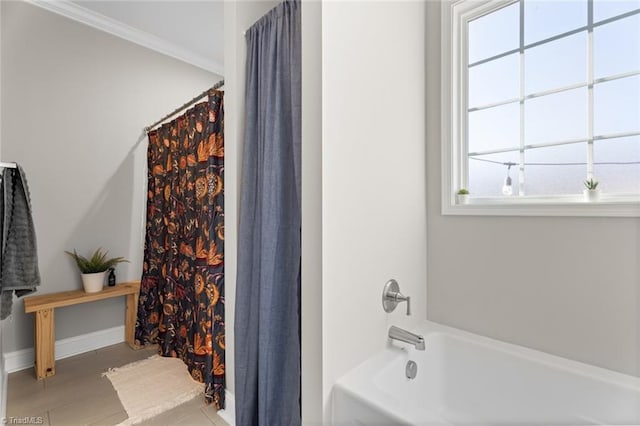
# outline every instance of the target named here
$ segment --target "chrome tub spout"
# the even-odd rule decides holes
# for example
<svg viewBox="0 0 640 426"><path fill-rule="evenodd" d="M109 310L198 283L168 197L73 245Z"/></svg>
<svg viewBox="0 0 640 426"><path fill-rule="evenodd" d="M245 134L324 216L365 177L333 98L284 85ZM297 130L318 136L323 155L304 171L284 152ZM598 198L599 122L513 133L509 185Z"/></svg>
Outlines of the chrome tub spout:
<svg viewBox="0 0 640 426"><path fill-rule="evenodd" d="M425 342L423 336L412 333L408 331L395 326L390 326L388 334L389 338L411 344L418 350L425 350Z"/></svg>

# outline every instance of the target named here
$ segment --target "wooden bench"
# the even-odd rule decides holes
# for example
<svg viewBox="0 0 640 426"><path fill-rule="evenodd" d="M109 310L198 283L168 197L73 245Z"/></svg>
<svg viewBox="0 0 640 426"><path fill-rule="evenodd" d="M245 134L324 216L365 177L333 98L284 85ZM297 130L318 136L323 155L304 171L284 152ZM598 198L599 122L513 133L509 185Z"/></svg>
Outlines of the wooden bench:
<svg viewBox="0 0 640 426"><path fill-rule="evenodd" d="M54 309L61 307L102 300L120 296L126 296L125 327L125 340L132 348L137 349L134 338L140 281L121 283L111 287L104 287L102 291L94 293L87 293L83 290L67 291L28 297L24 299L25 313L35 313L35 334L34 338L35 368L37 378L42 379L55 375L55 334Z"/></svg>

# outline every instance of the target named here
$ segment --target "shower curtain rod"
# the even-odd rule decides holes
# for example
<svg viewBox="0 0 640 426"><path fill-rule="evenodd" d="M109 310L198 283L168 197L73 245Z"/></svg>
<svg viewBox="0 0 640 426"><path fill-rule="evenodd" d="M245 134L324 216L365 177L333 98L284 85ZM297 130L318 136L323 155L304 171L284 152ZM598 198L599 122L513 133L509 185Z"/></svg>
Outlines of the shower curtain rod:
<svg viewBox="0 0 640 426"><path fill-rule="evenodd" d="M144 128L145 133L147 133L154 128L159 124L163 123L163 122L177 113L192 105L200 99L206 96L210 91L218 89L224 85L224 80L221 80L215 84L210 88L206 90L188 102L184 104L151 125Z"/></svg>

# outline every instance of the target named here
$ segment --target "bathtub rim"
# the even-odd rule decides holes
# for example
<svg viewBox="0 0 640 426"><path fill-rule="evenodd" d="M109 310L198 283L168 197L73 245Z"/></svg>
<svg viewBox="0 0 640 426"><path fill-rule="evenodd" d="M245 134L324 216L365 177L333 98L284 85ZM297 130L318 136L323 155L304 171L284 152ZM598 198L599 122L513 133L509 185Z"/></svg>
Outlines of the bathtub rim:
<svg viewBox="0 0 640 426"><path fill-rule="evenodd" d="M422 324L417 324L426 335L454 335L461 340L491 349L498 349L511 355L553 368L561 367L569 372L595 380L602 381L629 389L640 393L640 376L631 375L614 370L580 361L564 357L540 350L517 344L507 342L471 332L427 320Z"/></svg>
<svg viewBox="0 0 640 426"><path fill-rule="evenodd" d="M553 369L563 370L575 375L616 386L632 391L640 395L640 377L631 375L575 360L569 359L542 351L484 336L431 321L426 320L409 329L424 336L427 351L431 340L440 336L456 339L492 350L497 350L515 357ZM333 386L331 400L335 397L337 389L349 396L357 399L361 402L382 412L389 417L408 420L404 415L392 406L384 403L384 399L375 392L362 391L362 383L366 383L377 371L376 366L382 363L390 362L401 356L411 360L416 352L413 346L387 338L386 347L368 358L339 378ZM335 414L332 408L332 419Z"/></svg>

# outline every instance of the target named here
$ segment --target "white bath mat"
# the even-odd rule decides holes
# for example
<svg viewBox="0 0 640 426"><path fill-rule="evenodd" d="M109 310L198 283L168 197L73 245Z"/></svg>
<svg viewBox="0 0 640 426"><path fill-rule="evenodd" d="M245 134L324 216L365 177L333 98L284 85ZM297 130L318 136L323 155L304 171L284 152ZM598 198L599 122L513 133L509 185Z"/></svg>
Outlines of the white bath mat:
<svg viewBox="0 0 640 426"><path fill-rule="evenodd" d="M204 392L204 385L192 379L184 362L177 358L171 358L154 355L152 357L110 370L104 374L111 382L116 391L121 402L128 415L128 419L119 425L132 425L148 419L188 401Z"/></svg>

